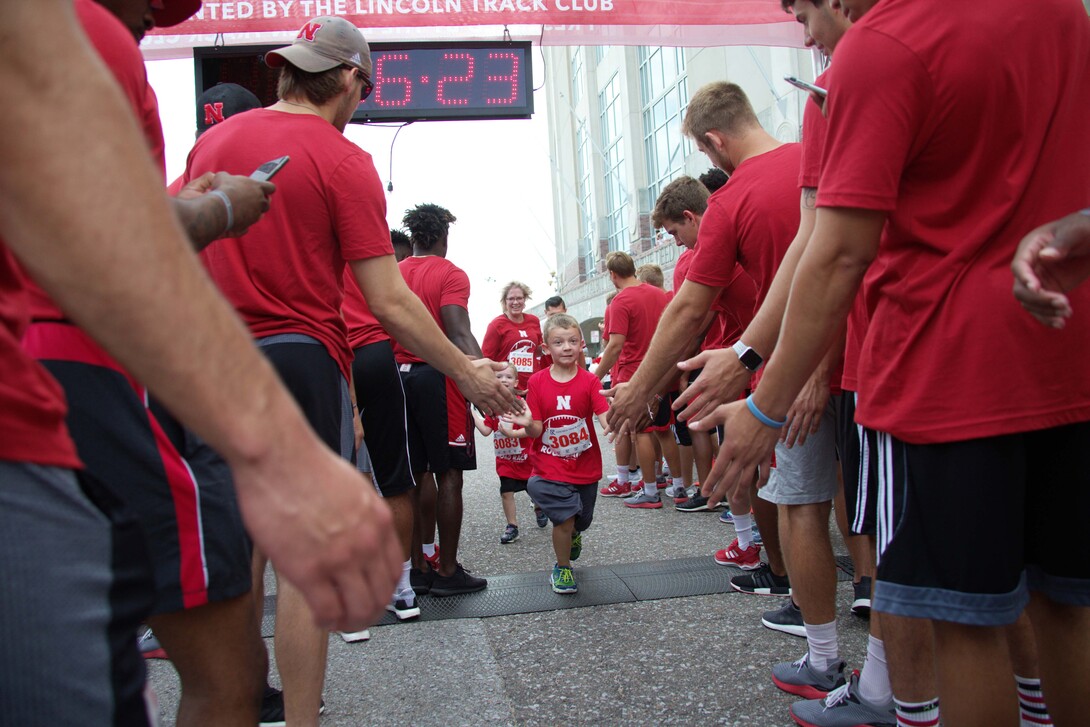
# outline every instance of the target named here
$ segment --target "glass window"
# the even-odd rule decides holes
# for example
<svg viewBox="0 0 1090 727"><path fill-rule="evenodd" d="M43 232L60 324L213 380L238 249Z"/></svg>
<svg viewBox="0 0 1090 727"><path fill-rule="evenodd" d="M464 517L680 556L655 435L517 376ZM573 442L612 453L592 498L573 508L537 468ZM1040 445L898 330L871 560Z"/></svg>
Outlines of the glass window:
<svg viewBox="0 0 1090 727"><path fill-rule="evenodd" d="M665 185L683 172L685 157L692 152L691 141L681 136L680 129L688 100L688 94L684 48L641 47L638 54L640 65L643 130L645 143L646 175L648 181L647 198L652 205Z"/></svg>
<svg viewBox="0 0 1090 727"><path fill-rule="evenodd" d="M620 100L621 81L616 73L603 88L598 99L601 116L601 143L605 180L603 187L605 195L605 235L608 240L608 250L629 250L628 232L626 228L629 200L623 177L624 148L622 134L622 110Z"/></svg>

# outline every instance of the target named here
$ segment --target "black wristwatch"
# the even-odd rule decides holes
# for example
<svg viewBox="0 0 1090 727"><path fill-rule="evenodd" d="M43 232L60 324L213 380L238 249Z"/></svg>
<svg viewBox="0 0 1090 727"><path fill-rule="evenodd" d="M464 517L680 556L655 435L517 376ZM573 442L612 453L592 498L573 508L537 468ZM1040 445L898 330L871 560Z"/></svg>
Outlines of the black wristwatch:
<svg viewBox="0 0 1090 727"><path fill-rule="evenodd" d="M756 372L763 363L763 358L754 350L739 340L734 343L732 348L745 368L752 372Z"/></svg>

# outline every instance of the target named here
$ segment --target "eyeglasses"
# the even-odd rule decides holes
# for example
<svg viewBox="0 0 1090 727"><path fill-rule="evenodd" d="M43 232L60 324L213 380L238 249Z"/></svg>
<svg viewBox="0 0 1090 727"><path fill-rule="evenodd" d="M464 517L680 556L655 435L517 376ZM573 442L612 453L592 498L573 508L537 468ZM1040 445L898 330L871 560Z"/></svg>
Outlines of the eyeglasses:
<svg viewBox="0 0 1090 727"><path fill-rule="evenodd" d="M367 99L374 89L374 85L367 75L357 69L356 72L358 76L363 82L360 98L361 102Z"/></svg>

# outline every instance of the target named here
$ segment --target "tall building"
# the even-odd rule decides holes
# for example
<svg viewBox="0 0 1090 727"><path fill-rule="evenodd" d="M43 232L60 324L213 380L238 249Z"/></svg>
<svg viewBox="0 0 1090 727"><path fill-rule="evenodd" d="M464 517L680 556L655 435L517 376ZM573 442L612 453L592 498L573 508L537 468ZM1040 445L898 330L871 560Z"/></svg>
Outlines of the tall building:
<svg viewBox="0 0 1090 727"><path fill-rule="evenodd" d="M696 177L711 168L709 161L681 131L681 123L691 94L709 82L726 80L739 84L748 95L762 125L779 140L798 141L806 96L782 80L786 74L812 80L817 70L815 54L799 49L756 47L682 48L670 47L589 46L544 48L553 179L554 219L557 262L557 288L572 315L582 323L592 353L598 349L597 324L604 310L606 294L614 290L604 269L606 254L617 249L631 253L638 265L649 262L661 265L669 283L679 251L672 237L652 228L651 215L658 194L667 183L684 173Z"/></svg>

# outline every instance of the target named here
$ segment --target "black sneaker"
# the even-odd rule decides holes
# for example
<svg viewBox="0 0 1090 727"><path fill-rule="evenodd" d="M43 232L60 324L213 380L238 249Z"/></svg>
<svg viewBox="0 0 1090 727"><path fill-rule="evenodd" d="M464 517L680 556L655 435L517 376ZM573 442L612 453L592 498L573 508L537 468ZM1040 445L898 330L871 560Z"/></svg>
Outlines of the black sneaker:
<svg viewBox="0 0 1090 727"><path fill-rule="evenodd" d="M282 692L266 684L262 701L262 705L259 720L259 727L284 727L286 723ZM320 704L319 715L324 714L326 707L323 699Z"/></svg>
<svg viewBox="0 0 1090 727"><path fill-rule="evenodd" d="M420 615L420 610L414 592L406 592L402 598L396 598L387 605L386 610L394 614L398 620L403 621L418 618Z"/></svg>
<svg viewBox="0 0 1090 727"><path fill-rule="evenodd" d="M476 592L487 587L487 580L473 576L459 563L451 576L445 576L435 573L431 584L430 595L441 597Z"/></svg>
<svg viewBox="0 0 1090 727"><path fill-rule="evenodd" d="M432 570L424 571L414 568L410 568L410 583L413 590L417 596L427 595L431 589L432 583L435 577L435 572Z"/></svg>
<svg viewBox="0 0 1090 727"><path fill-rule="evenodd" d="M517 526L509 523L506 527L504 532L500 537L499 542L502 544L508 544L517 540L519 536L519 531Z"/></svg>
<svg viewBox="0 0 1090 727"><path fill-rule="evenodd" d="M545 528L549 521L548 517L541 508L535 506L535 513L536 523L539 528Z"/></svg>
<svg viewBox="0 0 1090 727"><path fill-rule="evenodd" d="M781 608L763 613L762 625L773 630L799 637L806 638L806 633L801 610L791 599L787 599Z"/></svg>
<svg viewBox="0 0 1090 727"><path fill-rule="evenodd" d="M683 503L675 504L675 510L682 512L693 512L708 511L712 509L708 505L708 498L701 495L695 495Z"/></svg>
<svg viewBox="0 0 1090 727"><path fill-rule="evenodd" d="M748 573L731 578L731 585L733 589L742 593L753 595L780 596L791 596L791 589L788 576L776 576L767 563L763 563L760 567Z"/></svg>
<svg viewBox="0 0 1090 727"><path fill-rule="evenodd" d="M871 607L872 577L863 576L858 583L853 583L853 588L854 598L851 607L851 613L856 616L869 619L870 615Z"/></svg>

